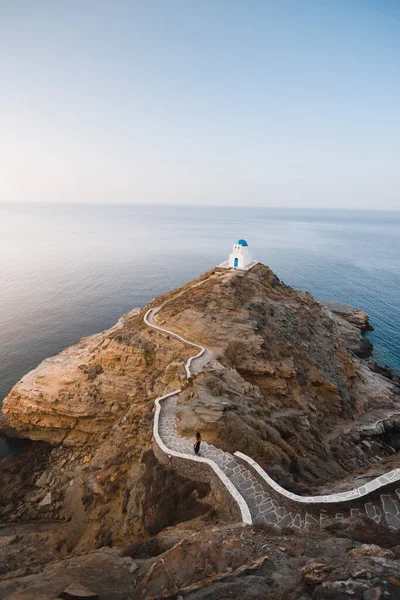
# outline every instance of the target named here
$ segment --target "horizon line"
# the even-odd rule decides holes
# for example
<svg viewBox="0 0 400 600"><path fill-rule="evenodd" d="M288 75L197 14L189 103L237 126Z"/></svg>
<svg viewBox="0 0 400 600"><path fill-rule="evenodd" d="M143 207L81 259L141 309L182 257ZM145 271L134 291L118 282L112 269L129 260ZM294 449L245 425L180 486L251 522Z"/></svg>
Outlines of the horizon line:
<svg viewBox="0 0 400 600"><path fill-rule="evenodd" d="M238 208L242 210L251 209L295 210L339 211L352 212L350 211L365 212L400 212L400 208L396 208L374 207L370 208L350 207L324 207L302 206L298 207L294 206L262 205L259 204L244 206L240 204L194 204L172 203L166 203L122 202L74 201L23 201L19 200L13 201L8 201L0 200L0 206L21 205L25 206L28 205L32 206L37 205L60 206L64 205L71 206L129 206L152 207L172 207L181 208L185 207L192 208Z"/></svg>

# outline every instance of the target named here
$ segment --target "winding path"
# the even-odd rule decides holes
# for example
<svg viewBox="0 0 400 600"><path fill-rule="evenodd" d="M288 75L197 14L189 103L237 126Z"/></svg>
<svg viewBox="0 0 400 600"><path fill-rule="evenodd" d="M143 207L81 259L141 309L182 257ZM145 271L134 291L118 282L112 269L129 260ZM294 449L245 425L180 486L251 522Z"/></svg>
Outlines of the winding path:
<svg viewBox="0 0 400 600"><path fill-rule="evenodd" d="M205 442L201 445L201 456L195 456L193 450L194 438L189 440L179 436L176 426L176 414L177 400L181 390L177 390L155 400L154 437L156 453L160 461L170 465L175 470L191 479L211 482L212 489L219 502L228 506L228 512L233 520L239 519L248 524L264 525L268 524L280 527L306 528L319 526L323 521L329 518L338 520L349 516L366 515L376 522L400 530L400 469L395 469L353 490L324 496L299 496L286 490L269 477L259 464L243 453L237 452L233 455ZM211 350L199 344L189 341L178 334L154 323L154 317L165 304L160 307L148 310L144 317L146 325L164 334L174 337L195 348L199 351L185 362L186 378L201 371L213 355ZM208 280L202 280L197 286Z"/></svg>

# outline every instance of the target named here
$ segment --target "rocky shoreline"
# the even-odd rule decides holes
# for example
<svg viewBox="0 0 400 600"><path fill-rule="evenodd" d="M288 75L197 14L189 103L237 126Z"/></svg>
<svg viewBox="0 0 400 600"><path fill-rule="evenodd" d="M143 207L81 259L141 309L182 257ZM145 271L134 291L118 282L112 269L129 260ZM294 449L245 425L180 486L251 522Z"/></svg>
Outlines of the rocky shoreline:
<svg viewBox="0 0 400 600"><path fill-rule="evenodd" d="M352 325L353 325L362 332L371 331L374 329L370 323L368 314L360 309L347 304L335 301L330 301L323 303L331 312L345 320Z"/></svg>

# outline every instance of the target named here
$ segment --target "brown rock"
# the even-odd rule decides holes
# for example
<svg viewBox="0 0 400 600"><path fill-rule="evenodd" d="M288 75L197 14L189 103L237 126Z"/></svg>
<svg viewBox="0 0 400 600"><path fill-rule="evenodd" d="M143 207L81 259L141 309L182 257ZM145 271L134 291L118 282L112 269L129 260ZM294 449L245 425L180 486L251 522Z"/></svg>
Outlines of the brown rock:
<svg viewBox="0 0 400 600"><path fill-rule="evenodd" d="M312 562L312 563L306 565L300 569L301 576L305 583L312 585L318 584L324 581L337 566L329 565L328 564Z"/></svg>
<svg viewBox="0 0 400 600"><path fill-rule="evenodd" d="M389 583L394 586L400 588L400 579L392 575L388 577L388 579Z"/></svg>
<svg viewBox="0 0 400 600"><path fill-rule="evenodd" d="M373 556L378 557L386 557L384 556L390 557L394 556L393 552L389 549L383 548L375 544L363 544L356 548L351 549L348 554L352 558Z"/></svg>
<svg viewBox="0 0 400 600"><path fill-rule="evenodd" d="M83 586L78 583L72 583L60 594L60 598L64 600L85 600L83 599L99 600L99 596L91 590Z"/></svg>

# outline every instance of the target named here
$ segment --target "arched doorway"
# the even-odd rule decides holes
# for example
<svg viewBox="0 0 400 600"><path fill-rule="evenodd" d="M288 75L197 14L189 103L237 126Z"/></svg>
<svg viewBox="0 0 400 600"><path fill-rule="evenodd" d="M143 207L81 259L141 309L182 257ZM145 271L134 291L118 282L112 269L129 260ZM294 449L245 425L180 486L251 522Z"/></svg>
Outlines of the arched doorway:
<svg viewBox="0 0 400 600"><path fill-rule="evenodd" d="M234 267L238 267L238 258L235 258L234 261Z"/></svg>

